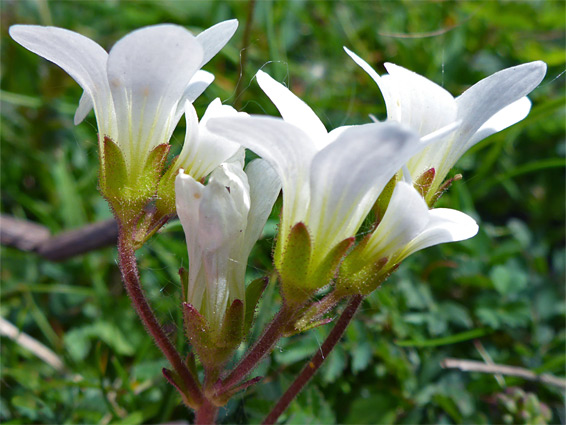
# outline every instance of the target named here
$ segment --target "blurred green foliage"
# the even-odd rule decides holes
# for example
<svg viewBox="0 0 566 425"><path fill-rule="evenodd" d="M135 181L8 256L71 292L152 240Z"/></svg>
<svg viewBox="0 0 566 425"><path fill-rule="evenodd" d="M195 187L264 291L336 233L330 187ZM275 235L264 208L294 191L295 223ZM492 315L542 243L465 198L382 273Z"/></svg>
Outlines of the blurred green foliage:
<svg viewBox="0 0 566 425"><path fill-rule="evenodd" d="M1 2L1 109L2 213L39 222L55 233L110 217L108 208L97 192L96 124L93 115L76 128L71 120L81 92L77 84L60 69L20 47L8 37L8 27L16 23L54 25L80 32L108 48L124 34L141 26L165 22L182 24L198 32L221 20L238 17L241 27L227 47L205 67L216 74L216 81L195 104L200 113L215 96L250 113L275 113L274 107L252 79L259 67L284 81L318 113L328 127L367 122L370 112L383 119L385 110L377 86L341 50L344 44L384 72L383 62L391 61L428 77L457 95L480 79L500 69L536 59L549 64L546 80L532 94L533 110L527 119L477 146L457 164L464 176L440 202L474 215L482 228L473 240L432 248L409 259L364 305L340 346L332 353L318 375L281 418L287 423L505 423L565 422L563 393L555 388L515 378L442 369L439 362L447 357L492 361L564 377L566 331L564 221L565 100L565 3L561 1L502 2L320 1L257 1L248 45L241 46L249 3L241 1L49 1L5 0ZM50 263L34 255L2 247L2 286L0 315L56 352L63 360L69 373L59 373L10 340L2 338L0 420L6 424L43 423L160 423L191 418L159 371L166 364L138 321L121 286L114 248L107 248L60 263ZM328 326L284 340L256 372L266 377L264 382L233 399L220 414L222 423L258 423L328 333ZM173 222L139 252L142 282L160 318L184 345L180 324L178 268L188 261L181 227ZM268 272L277 216L275 212L263 239L253 251L249 279ZM277 290L269 287L256 322L265 324L278 306ZM240 96L235 95L242 47L247 53ZM173 142L179 149L185 127L182 121Z"/></svg>

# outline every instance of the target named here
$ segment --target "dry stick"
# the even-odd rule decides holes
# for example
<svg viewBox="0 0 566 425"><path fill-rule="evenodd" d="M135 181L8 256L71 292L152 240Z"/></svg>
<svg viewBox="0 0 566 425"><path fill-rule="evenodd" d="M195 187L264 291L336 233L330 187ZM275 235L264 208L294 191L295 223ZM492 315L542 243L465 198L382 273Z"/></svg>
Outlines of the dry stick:
<svg viewBox="0 0 566 425"><path fill-rule="evenodd" d="M135 254L134 250L128 242L123 239L128 236L122 235L118 241L119 264L125 287L138 315L146 328L181 379L192 401L199 405L203 402L203 396L199 386L195 380L175 347L171 342L160 325L146 299L141 287Z"/></svg>
<svg viewBox="0 0 566 425"><path fill-rule="evenodd" d="M6 336L54 368L58 371L63 372L65 371L65 366L59 357L50 349L38 341L27 334L21 331L15 326L0 316L0 335Z"/></svg>
<svg viewBox="0 0 566 425"><path fill-rule="evenodd" d="M52 237L48 228L31 221L19 219L6 215L0 215L0 243L26 252L32 251L37 253L44 258L51 261L61 261L102 247L116 244L118 233L118 226L114 219L107 220L84 226L80 228L63 232Z"/></svg>
<svg viewBox="0 0 566 425"><path fill-rule="evenodd" d="M118 225L114 219L107 220L87 225L78 229L64 232L51 238L37 248L38 254L47 259L53 261L59 261L101 248L102 247L116 244L118 235Z"/></svg>
<svg viewBox="0 0 566 425"><path fill-rule="evenodd" d="M363 300L363 295L356 295L351 298L349 303L332 330L320 348L307 365L303 369L299 375L279 400L263 422L263 424L275 424L279 416L284 412L291 402L304 387L320 367L328 355L340 340L358 308Z"/></svg>
<svg viewBox="0 0 566 425"><path fill-rule="evenodd" d="M492 364L487 364L482 362L462 359L446 358L441 363L441 367L446 368L455 368L464 371L498 374L519 377L527 380L540 382L557 387L563 390L566 390L566 380L549 374L544 374L538 375L528 369L506 365Z"/></svg>

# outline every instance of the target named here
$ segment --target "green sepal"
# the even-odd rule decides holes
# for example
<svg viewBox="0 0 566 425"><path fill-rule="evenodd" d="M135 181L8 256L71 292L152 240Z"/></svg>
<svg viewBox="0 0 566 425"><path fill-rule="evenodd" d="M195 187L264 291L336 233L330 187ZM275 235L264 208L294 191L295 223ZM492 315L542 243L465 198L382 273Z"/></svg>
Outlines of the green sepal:
<svg viewBox="0 0 566 425"><path fill-rule="evenodd" d="M222 325L220 329L211 329L207 321L194 306L186 302L183 303L185 331L189 340L197 353L202 364L209 372L218 371L230 358L243 339L244 305L241 300L235 300L226 311Z"/></svg>
<svg viewBox="0 0 566 425"><path fill-rule="evenodd" d="M290 231L284 251L280 262L275 262L281 264L278 271L281 279L283 296L287 302L292 304L301 303L310 296L312 291L307 291L308 280L309 276L309 269L312 251L311 240L307 227L304 223L298 222Z"/></svg>
<svg viewBox="0 0 566 425"><path fill-rule="evenodd" d="M188 270L185 269L181 267L178 272L180 277L181 282L182 296L182 300L187 300L188 288Z"/></svg>
<svg viewBox="0 0 566 425"><path fill-rule="evenodd" d="M376 261L368 262L367 258L363 255L364 248L372 235L368 235L349 253L341 264L336 281L335 295L339 298L351 295L366 295L370 293L374 290L385 280L384 276L389 276L384 271L384 267L388 262L388 258L382 258Z"/></svg>
<svg viewBox="0 0 566 425"><path fill-rule="evenodd" d="M211 352L214 350L214 346L212 334L206 320L191 303L183 302L183 314L185 325L185 332L191 344L197 353L202 363L206 365L215 363Z"/></svg>
<svg viewBox="0 0 566 425"><path fill-rule="evenodd" d="M434 180L436 173L434 168L430 168L419 176L414 183L414 187L420 194L424 199L428 193L431 186Z"/></svg>
<svg viewBox="0 0 566 425"><path fill-rule="evenodd" d="M250 283L246 289L245 296L245 310L243 330L243 335L244 339L249 332L252 326L258 303L269 282L268 277L263 277L255 280Z"/></svg>
<svg viewBox="0 0 566 425"><path fill-rule="evenodd" d="M120 147L110 138L105 135L101 148L101 162L99 182L100 190L103 195L113 207L117 204L123 195L124 188L128 185L128 172L126 162Z"/></svg>
<svg viewBox="0 0 566 425"><path fill-rule="evenodd" d="M379 196L372 208L376 218L376 222L375 225L379 224L383 217L387 208L396 185L398 176L395 174L386 185Z"/></svg>
<svg viewBox="0 0 566 425"><path fill-rule="evenodd" d="M170 148L169 144L162 144L157 146L151 151L142 167L131 166L129 170L123 153L118 145L111 139L106 136L102 143L100 181L100 188L102 195L106 198L120 222L134 235L134 227L139 225L138 221L144 214L144 210L151 200L155 197L159 180ZM144 240L144 236L139 234L151 230L147 229L137 229L137 239ZM150 221L160 221L158 217L152 217Z"/></svg>
<svg viewBox="0 0 566 425"><path fill-rule="evenodd" d="M390 273L383 273L383 269L389 260L387 258L383 258L375 262L368 264L354 273L349 274L341 271L337 280L336 287L337 293L342 296L355 295L368 295L372 292L388 277Z"/></svg>
<svg viewBox="0 0 566 425"><path fill-rule="evenodd" d="M336 276L337 270L348 251L355 241L355 237L351 237L344 240L337 245L330 251L322 262L311 276L309 276L309 281L306 282L307 286L316 289L314 290L321 288L326 285Z"/></svg>
<svg viewBox="0 0 566 425"><path fill-rule="evenodd" d="M239 346L243 339L244 321L244 304L240 299L235 299L226 311L223 322L219 338L217 342L217 346L224 348L227 353L218 353L222 356L230 356L235 349Z"/></svg>
<svg viewBox="0 0 566 425"><path fill-rule="evenodd" d="M153 234L167 222L170 217L159 214L151 203L156 197L158 184L170 147L168 144L160 144L149 153L144 166L140 174L133 177L134 182L130 184L132 188L132 200L131 205L135 205L135 208L142 208L143 213L140 218L135 224L136 228L134 234L134 246L136 250L143 245Z"/></svg>
<svg viewBox="0 0 566 425"><path fill-rule="evenodd" d="M157 190L156 208L162 215L172 214L176 212L175 195L175 180L179 170L177 163L177 157L172 160L171 164L160 179Z"/></svg>
<svg viewBox="0 0 566 425"><path fill-rule="evenodd" d="M140 180L139 184L147 184L151 189L151 193L155 192L166 162L169 151L171 146L168 144L160 144L153 149L148 156L145 163Z"/></svg>
<svg viewBox="0 0 566 425"><path fill-rule="evenodd" d="M195 354L192 351L187 354L186 361L186 363L187 367L193 378L196 382L199 382L199 380L196 362L196 358Z"/></svg>
<svg viewBox="0 0 566 425"><path fill-rule="evenodd" d="M282 256L281 265L278 271L281 279L283 295L287 304L294 305L301 305L312 296L314 292L328 284L335 276L339 265L349 249L355 241L354 237L348 238L336 245L313 270L312 263L312 248L310 235L305 224L301 222L295 225L291 230Z"/></svg>
<svg viewBox="0 0 566 425"><path fill-rule="evenodd" d="M336 296L336 291L334 290L325 295L322 299L307 306L307 308L300 314L298 319L293 323L293 328L290 332L296 333L297 330L304 331L313 327L310 325L326 320L321 318L323 317L337 305L341 298Z"/></svg>
<svg viewBox="0 0 566 425"><path fill-rule="evenodd" d="M284 337L289 337L327 324L332 322L335 319L331 317L327 318L304 323L305 322L298 322L291 328L287 328L284 333Z"/></svg>

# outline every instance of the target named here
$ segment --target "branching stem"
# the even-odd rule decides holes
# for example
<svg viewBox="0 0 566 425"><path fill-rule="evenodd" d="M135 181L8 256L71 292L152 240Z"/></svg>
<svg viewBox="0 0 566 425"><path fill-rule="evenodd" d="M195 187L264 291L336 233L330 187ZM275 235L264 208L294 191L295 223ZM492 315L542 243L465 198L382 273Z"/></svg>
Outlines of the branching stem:
<svg viewBox="0 0 566 425"><path fill-rule="evenodd" d="M182 381L181 385L183 385L193 403L200 405L203 401L203 396L199 386L195 380L175 347L166 335L154 314L151 307L147 301L141 287L135 252L128 234L121 227L118 241L119 265L126 290L138 315L143 323L146 329L171 364L176 373Z"/></svg>
<svg viewBox="0 0 566 425"><path fill-rule="evenodd" d="M284 412L291 402L304 387L320 367L329 354L339 341L343 335L346 329L363 300L363 295L353 295L349 303L332 330L324 342L321 347L287 390L264 420L263 424L275 424L279 416Z"/></svg>
<svg viewBox="0 0 566 425"><path fill-rule="evenodd" d="M221 393L228 391L243 380L257 365L272 349L276 343L283 335L283 331L289 324L293 318L293 311L284 305L266 330L248 353L222 382L220 392Z"/></svg>

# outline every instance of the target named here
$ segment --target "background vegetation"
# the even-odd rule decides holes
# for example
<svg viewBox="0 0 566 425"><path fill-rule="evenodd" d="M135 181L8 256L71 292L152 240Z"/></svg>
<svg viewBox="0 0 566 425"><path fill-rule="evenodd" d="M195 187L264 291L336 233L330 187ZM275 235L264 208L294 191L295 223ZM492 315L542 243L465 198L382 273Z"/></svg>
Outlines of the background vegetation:
<svg viewBox="0 0 566 425"><path fill-rule="evenodd" d="M164 22L182 24L198 32L221 20L237 17L241 25L233 40L206 68L216 74L215 84L195 103L200 114L215 96L250 113L275 113L275 109L251 77L260 67L286 83L315 109L328 127L367 122L369 113L384 118L384 103L374 82L346 56L341 47L347 45L383 73L386 60L416 71L458 94L483 77L508 66L539 59L549 63L547 78L532 94L533 110L525 121L484 141L457 164L464 176L440 202L473 215L481 224L480 234L470 241L432 248L411 257L385 285L368 298L344 340L306 390L282 418L287 423L502 423L565 422L563 392L554 387L521 379L442 369L439 363L448 356L517 366L565 377L565 357L564 135L565 2L559 1L503 2L257 1L248 44L242 45L250 3L243 1L1 1L1 115L2 213L38 222L56 233L110 217L110 211L97 192L96 122L93 115L76 128L71 120L81 92L77 84L60 69L24 49L8 38L8 26L17 23L54 25L80 32L108 48L123 35L139 27ZM165 364L130 307L118 273L115 248L107 248L60 263L49 262L36 255L2 247L1 316L58 353L69 372L58 372L10 340L2 337L0 419L4 423L160 423L191 418L159 371ZM284 340L257 372L265 381L230 402L220 417L226 423L258 423L328 333L328 327ZM179 299L180 291L177 269L188 261L181 226L174 222L139 252L143 283L158 314L181 343ZM251 260L250 278L269 272L276 212ZM265 324L277 306L277 291L271 286L265 296L257 321ZM173 142L179 148L185 130L182 122ZM237 70L243 53L248 57L241 80Z"/></svg>

